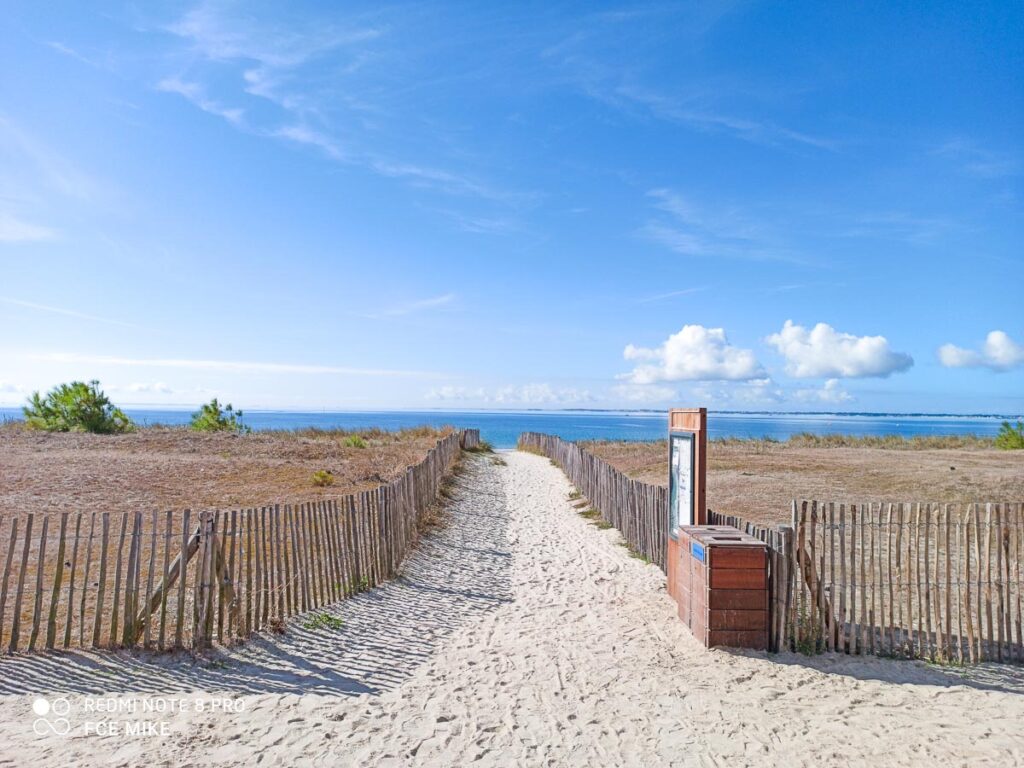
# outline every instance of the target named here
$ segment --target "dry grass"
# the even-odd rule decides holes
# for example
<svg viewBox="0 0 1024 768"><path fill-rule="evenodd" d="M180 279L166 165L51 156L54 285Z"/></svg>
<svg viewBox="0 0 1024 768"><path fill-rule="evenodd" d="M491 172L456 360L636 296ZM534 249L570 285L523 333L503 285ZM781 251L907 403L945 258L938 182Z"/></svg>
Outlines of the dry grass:
<svg viewBox="0 0 1024 768"><path fill-rule="evenodd" d="M439 437L449 431L421 428L392 433L379 430L348 431L312 429L258 432L247 435L196 432L183 428L153 427L122 435L33 432L16 423L0 426L0 511L71 512L111 512L248 507L283 501L316 501L372 488L389 481L423 458ZM331 485L315 486L312 475L323 470L334 477ZM354 447L348 438L358 434L366 448Z"/></svg>
<svg viewBox="0 0 1024 768"><path fill-rule="evenodd" d="M42 605L47 607L58 561L60 513L70 513L63 567L70 568L78 525L79 570L88 550L93 567L87 583L79 583L78 601L88 591L84 617L73 616L72 646L82 631L90 638L99 583L100 513L109 513L111 566L103 583L107 598L105 613L113 609L117 572L112 562L125 560L118 548L123 526L131 525L135 511L143 511L140 563L147 564L153 552L160 568L165 539L169 543L168 558L179 551L186 507L194 511L189 530L195 530L197 510L253 508L278 503L313 502L340 497L387 483L421 460L450 429L417 428L394 433L377 430L348 431L311 429L252 433L248 435L194 432L186 428L153 427L122 435L63 434L34 432L15 422L0 426L0 550L7 556L16 520L19 526L14 552L22 553L28 513L34 513L34 525L28 551L25 597L19 614L23 624L20 646L24 647L38 589L36 579L43 561ZM11 592L0 625L0 652L7 647L13 618L16 577L7 580ZM49 518L45 559L38 556L43 518ZM59 594L59 620L66 627L67 587ZM316 485L314 474L321 471L331 473L333 484ZM165 535L165 510L173 510L171 538ZM100 642L116 644L119 638L103 634ZM434 524L438 511L432 509L429 523ZM161 512L154 527L153 512ZM20 561L13 559L15 575ZM185 589L188 606L191 591Z"/></svg>
<svg viewBox="0 0 1024 768"><path fill-rule="evenodd" d="M752 522L775 523L788 520L792 498L837 501L920 501L953 502L1024 500L1024 453L992 449L991 442L973 438L917 438L909 440L882 438L817 438L812 440L802 436L787 442L759 440L716 440L709 443L707 506L719 512L738 515ZM637 480L656 484L667 485L668 462L666 442L608 442L585 442L585 447Z"/></svg>

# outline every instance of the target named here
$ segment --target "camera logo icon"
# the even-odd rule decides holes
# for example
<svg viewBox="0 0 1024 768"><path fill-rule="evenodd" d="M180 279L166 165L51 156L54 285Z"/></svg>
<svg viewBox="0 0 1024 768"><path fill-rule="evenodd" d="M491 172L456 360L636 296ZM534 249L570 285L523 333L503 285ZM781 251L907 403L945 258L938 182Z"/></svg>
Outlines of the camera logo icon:
<svg viewBox="0 0 1024 768"><path fill-rule="evenodd" d="M50 700L40 697L35 699L32 705L32 709L36 717L33 723L33 729L36 734L42 736L48 735L65 736L71 731L71 725L66 716L70 711L70 702L65 697L60 697Z"/></svg>

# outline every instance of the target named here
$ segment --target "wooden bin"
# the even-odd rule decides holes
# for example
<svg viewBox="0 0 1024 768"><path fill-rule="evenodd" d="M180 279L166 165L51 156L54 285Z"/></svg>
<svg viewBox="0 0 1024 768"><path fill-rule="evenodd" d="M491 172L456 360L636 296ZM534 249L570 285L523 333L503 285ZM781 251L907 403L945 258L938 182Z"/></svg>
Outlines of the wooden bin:
<svg viewBox="0 0 1024 768"><path fill-rule="evenodd" d="M684 526L679 528L678 546L670 549L675 551L676 561L669 570L674 578L671 592L678 602L680 619L688 626L695 637L707 647L726 646L766 650L768 645L767 545L731 526Z"/></svg>

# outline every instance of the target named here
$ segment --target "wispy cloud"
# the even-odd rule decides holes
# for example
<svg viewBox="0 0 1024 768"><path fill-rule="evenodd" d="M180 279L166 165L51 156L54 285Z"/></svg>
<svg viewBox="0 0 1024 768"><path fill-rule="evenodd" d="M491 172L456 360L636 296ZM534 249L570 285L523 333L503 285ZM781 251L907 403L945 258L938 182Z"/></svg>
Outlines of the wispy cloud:
<svg viewBox="0 0 1024 768"><path fill-rule="evenodd" d="M7 156L23 167L23 183L44 187L67 197L85 200L93 200L101 189L101 184L64 159L60 154L9 118L0 114L0 158Z"/></svg>
<svg viewBox="0 0 1024 768"><path fill-rule="evenodd" d="M343 22L329 21L313 24L301 18L265 23L254 13L236 13L210 3L192 9L164 29L188 46L190 78L168 77L157 88L181 95L203 111L221 116L242 131L317 151L330 160L366 170L413 187L510 207L528 204L530 196L500 189L470 173L444 166L445 162L408 160L408 142L396 142L394 121L414 119L420 123L419 139L428 136L422 116L402 116L400 106L395 107L395 93L407 85L380 88L379 73L362 73L379 57L375 49L388 34L388 26L380 21L384 11ZM466 218L459 228L480 232L495 231L503 216L478 216ZM256 98L277 108L223 106L225 102L244 103ZM391 109L380 109L375 102L391 103ZM407 133L404 124L398 136Z"/></svg>
<svg viewBox="0 0 1024 768"><path fill-rule="evenodd" d="M159 91L180 95L203 111L223 118L232 124L241 125L245 113L242 109L225 107L208 97L205 93L203 86L197 83L184 81L177 77L171 77L161 80L156 86Z"/></svg>
<svg viewBox="0 0 1024 768"><path fill-rule="evenodd" d="M92 321L128 327L140 328L144 326L124 321L97 316L70 309L48 305L6 297L0 297L0 303L32 310Z"/></svg>
<svg viewBox="0 0 1024 768"><path fill-rule="evenodd" d="M303 125L296 124L283 126L275 131L274 135L296 143L310 146L320 150L329 157L335 160L346 160L347 156L335 140L323 133Z"/></svg>
<svg viewBox="0 0 1024 768"><path fill-rule="evenodd" d="M834 140L790 129L767 121L739 117L663 95L654 91L631 85L620 85L603 94L602 100L613 105L640 106L659 119L691 127L697 130L723 132L743 141L764 145L797 144L824 150L836 151L840 144Z"/></svg>
<svg viewBox="0 0 1024 768"><path fill-rule="evenodd" d="M81 53L77 50L59 41L47 41L46 45L53 50L87 65L96 68L103 68L103 64Z"/></svg>
<svg viewBox="0 0 1024 768"><path fill-rule="evenodd" d="M992 179L1018 175L1020 171L1020 162L1017 158L1007 153L995 151L981 146L975 142L961 137L945 143L934 150L934 154L947 158L958 165L965 174L981 178Z"/></svg>
<svg viewBox="0 0 1024 768"><path fill-rule="evenodd" d="M639 299L635 302L639 304L652 303L694 294L707 290L709 288L705 287L695 287L667 292Z"/></svg>
<svg viewBox="0 0 1024 768"><path fill-rule="evenodd" d="M571 387L556 387L544 382L510 385L494 389L488 389L481 387L472 388L450 385L442 386L428 392L426 396L427 400L504 405L539 406L570 405L591 402L596 398L587 390Z"/></svg>
<svg viewBox="0 0 1024 768"><path fill-rule="evenodd" d="M756 87L733 83L731 88L722 88L721 78L711 72L688 72L671 86L650 86L653 76L645 74L645 64L655 68L662 52L657 49L667 38L651 31L657 27L672 28L672 45L695 47L702 46L702 39L719 21L733 10L733 3L663 4L650 5L637 11L594 14L576 22L571 33L558 43L543 50L542 57L560 68L564 80L592 99L634 118L648 118L684 126L695 131L728 135L740 141L769 146L788 146L834 151L841 145L834 139L795 129L763 117L753 117L743 112L755 113L755 106L723 105L723 93L734 99L745 95L752 104L764 103L765 83L759 83Z"/></svg>
<svg viewBox="0 0 1024 768"><path fill-rule="evenodd" d="M455 293L448 293L439 296L407 302L393 306L376 313L363 315L370 319L376 319L384 317L394 317L403 316L450 305L456 298Z"/></svg>
<svg viewBox="0 0 1024 768"><path fill-rule="evenodd" d="M31 359L43 362L77 363L145 368L161 368L212 371L231 373L284 373L307 374L334 374L375 377L420 378L437 378L442 374L427 371L284 363L218 360L140 358L128 358L112 356L54 352L29 355Z"/></svg>
<svg viewBox="0 0 1024 768"><path fill-rule="evenodd" d="M638 234L683 255L697 257L720 257L762 261L783 261L793 263L804 263L804 259L777 244L771 232L762 225L728 208L712 212L697 206L670 189L654 189L647 193L659 215L649 220L639 228Z"/></svg>
<svg viewBox="0 0 1024 768"><path fill-rule="evenodd" d="M0 241L9 243L42 241L51 240L57 238L57 233L52 229L25 221L9 213L0 212Z"/></svg>

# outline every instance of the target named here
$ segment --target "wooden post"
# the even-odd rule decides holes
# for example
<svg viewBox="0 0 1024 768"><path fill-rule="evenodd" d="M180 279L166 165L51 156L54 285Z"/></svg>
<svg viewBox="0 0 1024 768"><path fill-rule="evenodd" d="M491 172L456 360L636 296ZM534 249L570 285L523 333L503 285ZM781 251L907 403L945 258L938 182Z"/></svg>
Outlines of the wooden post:
<svg viewBox="0 0 1024 768"><path fill-rule="evenodd" d="M56 625L58 605L64 570L68 513L64 512L61 516L59 533L58 550L56 558L56 571L52 588L49 612L47 622L47 632L45 644L46 649L53 649L56 641Z"/></svg>
<svg viewBox="0 0 1024 768"><path fill-rule="evenodd" d="M67 601L67 605L65 629L63 641L63 647L67 648L70 646L74 611L75 581L81 530L82 517L82 513L78 513L76 517L76 523L74 537L74 541L69 578L69 588Z"/></svg>
<svg viewBox="0 0 1024 768"><path fill-rule="evenodd" d="M108 643L112 646L117 644L118 640L121 587L123 575L123 553L127 530L128 520L128 512L122 514L120 534L115 563L115 572L114 589L112 602L111 623Z"/></svg>
<svg viewBox="0 0 1024 768"><path fill-rule="evenodd" d="M90 516L90 525L85 567L83 575L82 590L82 595L80 600L79 619L79 646L84 648L86 646L85 637L85 626L86 604L90 585L89 578L92 559L92 553L95 530L96 514L94 511Z"/></svg>
<svg viewBox="0 0 1024 768"><path fill-rule="evenodd" d="M44 515L39 542L36 575L36 582L32 618L32 628L28 647L29 651L34 650L39 632L42 608L43 588L43 579L45 568L45 555L49 517Z"/></svg>
<svg viewBox="0 0 1024 768"><path fill-rule="evenodd" d="M12 525L3 574L3 581L0 587L0 643L3 639L4 619L8 593L8 586L13 558L17 543L17 539L19 520L17 516L12 517Z"/></svg>

